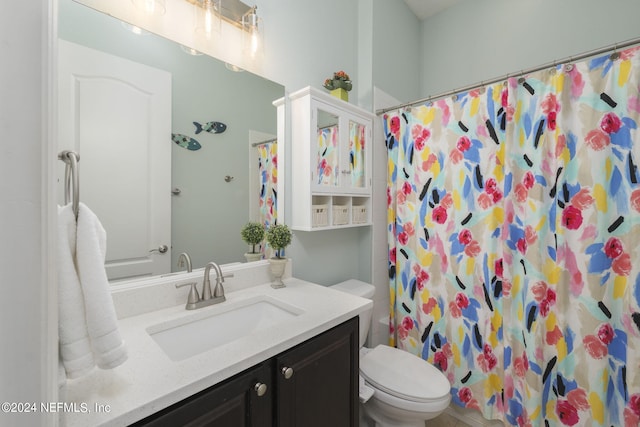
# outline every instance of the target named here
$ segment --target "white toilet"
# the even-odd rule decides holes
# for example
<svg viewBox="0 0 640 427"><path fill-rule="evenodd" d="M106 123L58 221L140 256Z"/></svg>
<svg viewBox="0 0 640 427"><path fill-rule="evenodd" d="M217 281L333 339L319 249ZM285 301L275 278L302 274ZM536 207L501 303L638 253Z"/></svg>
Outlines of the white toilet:
<svg viewBox="0 0 640 427"><path fill-rule="evenodd" d="M410 353L384 345L379 345L372 349L365 348L364 344L368 334L373 310L360 314L360 351L361 401L367 400L360 405L365 419L363 425L369 426L372 420L376 427L425 427L425 421L436 417L448 407L451 399L449 382L443 373L426 361ZM372 300L375 289L372 285L356 280L349 280L332 286L330 288ZM365 386L361 387L363 377Z"/></svg>

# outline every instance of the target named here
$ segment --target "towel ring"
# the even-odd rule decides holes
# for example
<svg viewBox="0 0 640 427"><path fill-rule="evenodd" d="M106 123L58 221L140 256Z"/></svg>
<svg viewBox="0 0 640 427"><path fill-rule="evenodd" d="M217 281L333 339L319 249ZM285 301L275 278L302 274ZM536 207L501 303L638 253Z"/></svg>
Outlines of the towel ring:
<svg viewBox="0 0 640 427"><path fill-rule="evenodd" d="M78 164L80 157L75 151L65 150L58 154L58 159L63 161L65 164L65 179L64 183L65 195L65 204L70 203L70 194L72 191L72 206L76 221L78 217L79 203L79 187Z"/></svg>

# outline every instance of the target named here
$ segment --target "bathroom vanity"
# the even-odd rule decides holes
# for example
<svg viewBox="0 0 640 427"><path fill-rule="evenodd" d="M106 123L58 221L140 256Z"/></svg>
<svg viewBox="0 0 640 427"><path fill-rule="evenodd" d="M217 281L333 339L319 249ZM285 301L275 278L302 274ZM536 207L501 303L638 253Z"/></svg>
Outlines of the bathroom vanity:
<svg viewBox="0 0 640 427"><path fill-rule="evenodd" d="M295 347L249 369L227 380L159 412L135 424L136 426L198 425L241 426L356 426L358 417L358 318L356 317Z"/></svg>
<svg viewBox="0 0 640 427"><path fill-rule="evenodd" d="M177 278L162 278L160 283L135 286L113 293L121 333L128 349L129 359L114 370L95 369L87 376L67 382L66 402L89 410L61 414L61 426L184 425L199 425L206 420L212 425L283 426L357 425L358 405L358 315L372 306L371 301L294 278L285 279L286 288L274 289L269 286L267 261L223 269L235 276L225 281L226 302L195 310L185 310L187 288L175 289L176 284L201 279L202 272Z"/></svg>

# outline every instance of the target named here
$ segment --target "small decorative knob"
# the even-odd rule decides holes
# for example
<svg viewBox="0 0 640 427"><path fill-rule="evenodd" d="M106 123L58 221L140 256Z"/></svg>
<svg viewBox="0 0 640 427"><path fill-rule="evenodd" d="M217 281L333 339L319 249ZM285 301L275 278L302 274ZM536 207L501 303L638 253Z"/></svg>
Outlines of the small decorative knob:
<svg viewBox="0 0 640 427"><path fill-rule="evenodd" d="M292 368L288 367L283 367L281 370L281 372L284 378L288 380L289 379L293 376L294 372L294 371Z"/></svg>
<svg viewBox="0 0 640 427"><path fill-rule="evenodd" d="M256 383L254 387L254 389L258 397L261 397L265 395L267 391L268 388L266 384L262 383Z"/></svg>

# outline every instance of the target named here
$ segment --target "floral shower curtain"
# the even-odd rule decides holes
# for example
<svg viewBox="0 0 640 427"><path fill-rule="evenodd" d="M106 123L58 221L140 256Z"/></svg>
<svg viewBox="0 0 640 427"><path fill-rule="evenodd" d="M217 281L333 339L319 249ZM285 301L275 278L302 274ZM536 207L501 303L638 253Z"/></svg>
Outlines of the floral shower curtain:
<svg viewBox="0 0 640 427"><path fill-rule="evenodd" d="M261 144L256 147L258 151L258 165L260 184L259 189L259 207L260 221L266 228L276 223L277 217L277 141ZM267 243L263 242L261 252L265 254Z"/></svg>
<svg viewBox="0 0 640 427"><path fill-rule="evenodd" d="M452 400L458 405L479 410L488 418L519 426L565 425L596 426L638 426L640 416L640 175L637 165L640 160L640 50L636 48L579 63L566 65L444 99L431 104L386 114L383 118L389 157L388 200L392 343L398 347L418 355L442 369L452 384Z"/></svg>

